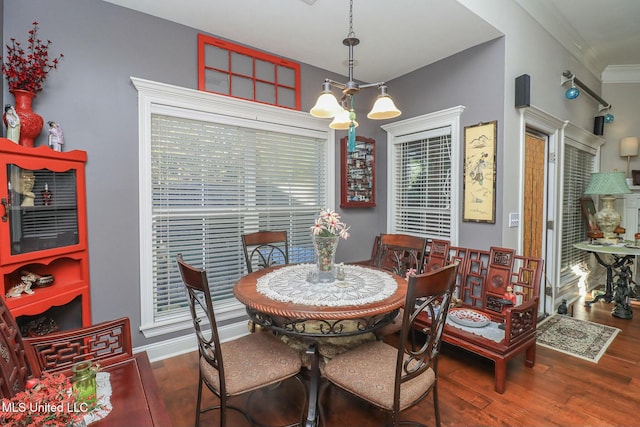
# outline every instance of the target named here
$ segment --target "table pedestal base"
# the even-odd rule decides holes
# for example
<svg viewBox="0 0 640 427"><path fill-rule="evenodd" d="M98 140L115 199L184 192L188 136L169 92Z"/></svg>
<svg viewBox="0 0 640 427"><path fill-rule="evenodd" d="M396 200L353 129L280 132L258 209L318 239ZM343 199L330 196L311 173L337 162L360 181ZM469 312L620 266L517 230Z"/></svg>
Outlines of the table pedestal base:
<svg viewBox="0 0 640 427"><path fill-rule="evenodd" d="M616 317L623 319L632 319L633 317L633 312L629 305L625 306L621 304L616 304L616 307L612 310L611 314Z"/></svg>
<svg viewBox="0 0 640 427"><path fill-rule="evenodd" d="M605 293L597 295L593 300L585 302L585 307L590 307L590 305L602 299L609 303L615 300L616 307L611 312L613 316L624 319L632 319L633 313L629 301L629 287L631 279L631 269L625 264L631 263L634 256L631 255L619 256L615 254L610 254L615 261L608 263L601 258L597 252L593 252L597 261L601 266L605 267L607 272ZM613 283L614 269L619 269L618 280L615 284Z"/></svg>

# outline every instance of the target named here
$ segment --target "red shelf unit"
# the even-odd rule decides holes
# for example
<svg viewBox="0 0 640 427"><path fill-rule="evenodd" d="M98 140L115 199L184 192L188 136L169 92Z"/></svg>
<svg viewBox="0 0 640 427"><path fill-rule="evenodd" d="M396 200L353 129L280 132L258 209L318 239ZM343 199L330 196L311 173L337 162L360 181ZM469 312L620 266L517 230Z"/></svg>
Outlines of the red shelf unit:
<svg viewBox="0 0 640 427"><path fill-rule="evenodd" d="M86 208L85 167L87 156L85 151L57 152L45 146L34 148L24 147L4 138L0 138L0 216L0 274L3 286L2 296L14 317L39 315L54 307L64 306L80 296L82 326L91 326L90 284L89 273ZM54 281L52 285L45 287L32 286L33 294L24 293L17 297L7 297L7 292L14 286L20 284L25 271L41 275L53 275ZM32 203L23 204L28 197L23 194L28 180L32 180ZM45 188L53 194L49 202L41 195Z"/></svg>

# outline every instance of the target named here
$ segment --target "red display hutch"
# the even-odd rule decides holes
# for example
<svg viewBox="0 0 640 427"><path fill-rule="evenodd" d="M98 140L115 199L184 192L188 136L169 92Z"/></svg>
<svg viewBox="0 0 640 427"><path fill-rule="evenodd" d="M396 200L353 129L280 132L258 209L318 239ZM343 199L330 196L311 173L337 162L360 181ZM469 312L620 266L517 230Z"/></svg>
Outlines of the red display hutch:
<svg viewBox="0 0 640 427"><path fill-rule="evenodd" d="M89 326L91 322L90 294L86 209L85 166L87 156L85 151L57 152L45 146L34 148L24 147L4 138L0 138L0 216L0 275L3 285L2 297L14 317L18 319L22 316L38 316L52 309L67 311L72 302L80 307L81 326ZM17 285L21 285L28 272L43 278L31 286L32 293L21 293L19 297L6 295ZM52 277L53 282L47 283L46 279Z"/></svg>

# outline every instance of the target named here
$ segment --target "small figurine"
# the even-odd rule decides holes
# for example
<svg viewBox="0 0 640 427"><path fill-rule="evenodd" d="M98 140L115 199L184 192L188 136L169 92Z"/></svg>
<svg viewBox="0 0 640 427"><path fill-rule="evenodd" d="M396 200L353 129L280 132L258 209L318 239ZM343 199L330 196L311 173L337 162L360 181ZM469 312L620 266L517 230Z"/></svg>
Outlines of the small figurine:
<svg viewBox="0 0 640 427"><path fill-rule="evenodd" d="M515 293L513 291L513 287L511 286L507 286L506 291L503 295L503 299L505 303L503 306L502 311L503 314L506 313L507 308L514 306L517 304L517 297Z"/></svg>
<svg viewBox="0 0 640 427"><path fill-rule="evenodd" d="M506 292L503 296L504 299L512 302L514 306L516 303L517 296L514 294L512 286L507 286L506 291Z"/></svg>
<svg viewBox="0 0 640 427"><path fill-rule="evenodd" d="M48 143L50 147L55 151L62 152L62 146L64 143L64 138L62 129L58 123L52 121L49 121L49 136Z"/></svg>
<svg viewBox="0 0 640 427"><path fill-rule="evenodd" d="M6 104L4 109L5 113L4 117L7 128L7 139L19 144L20 132L20 119L12 105Z"/></svg>
<svg viewBox="0 0 640 427"><path fill-rule="evenodd" d="M12 287L6 295L6 297L20 297L23 292L30 295L35 292L30 288L37 279L37 276L31 273L30 273L21 277L22 282L17 285Z"/></svg>
<svg viewBox="0 0 640 427"><path fill-rule="evenodd" d="M52 201L52 194L49 190L48 187L48 183L45 183L45 186L43 191L41 192L43 204L45 206L50 206Z"/></svg>
<svg viewBox="0 0 640 427"><path fill-rule="evenodd" d="M566 299L562 299L562 301L557 310L557 313L561 315L565 315L568 314L568 310L567 301Z"/></svg>
<svg viewBox="0 0 640 427"><path fill-rule="evenodd" d="M32 192L35 182L35 177L33 172L25 170L22 175L21 180L21 194L24 196L21 205L23 207L33 207L34 205L35 194Z"/></svg>

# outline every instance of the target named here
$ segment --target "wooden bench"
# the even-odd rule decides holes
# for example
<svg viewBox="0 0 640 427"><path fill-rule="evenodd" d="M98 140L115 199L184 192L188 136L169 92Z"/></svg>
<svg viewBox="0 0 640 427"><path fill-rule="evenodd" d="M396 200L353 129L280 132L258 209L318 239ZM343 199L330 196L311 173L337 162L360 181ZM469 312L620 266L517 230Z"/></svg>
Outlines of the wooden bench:
<svg viewBox="0 0 640 427"><path fill-rule="evenodd" d="M516 357L521 353L525 353L525 365L532 368L535 364L537 320L540 288L544 263L541 259L517 255L513 249L491 247L489 251L450 246L447 241L435 240L429 243L428 257L425 257L425 272L455 262L459 263L458 275L455 294L459 306L479 311L485 314L493 321L504 326L504 338L499 342L455 327L449 318L443 334L443 341L494 361L495 365L495 391L504 394L508 361ZM508 286L512 287L517 299L513 306L506 305L505 296ZM420 327L427 327L429 320L424 312L416 323Z"/></svg>

